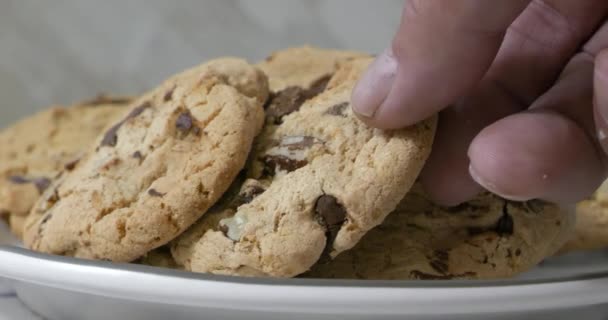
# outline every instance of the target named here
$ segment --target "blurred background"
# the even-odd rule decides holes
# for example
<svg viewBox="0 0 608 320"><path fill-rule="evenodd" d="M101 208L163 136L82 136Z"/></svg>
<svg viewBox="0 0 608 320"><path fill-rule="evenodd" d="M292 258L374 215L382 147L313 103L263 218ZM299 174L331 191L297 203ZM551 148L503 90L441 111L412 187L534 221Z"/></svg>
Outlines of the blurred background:
<svg viewBox="0 0 608 320"><path fill-rule="evenodd" d="M137 94L153 87L172 74L211 58L226 55L240 56L255 61L262 59L272 51L285 47L306 44L318 46L357 50L375 53L384 49L398 26L403 0L182 0L175 1L157 0L104 1L83 0L0 0L0 128L25 115L53 104L68 104L92 97L99 93L119 94Z"/></svg>

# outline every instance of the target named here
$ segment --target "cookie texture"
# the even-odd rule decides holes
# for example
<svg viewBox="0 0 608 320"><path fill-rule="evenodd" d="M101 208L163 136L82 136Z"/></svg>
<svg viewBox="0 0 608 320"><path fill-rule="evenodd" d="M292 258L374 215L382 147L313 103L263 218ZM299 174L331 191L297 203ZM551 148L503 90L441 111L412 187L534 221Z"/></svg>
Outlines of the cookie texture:
<svg viewBox="0 0 608 320"><path fill-rule="evenodd" d="M25 225L25 245L37 251L83 258L130 262L167 243L188 228L218 200L244 165L253 140L262 127L264 114L262 106L268 95L268 82L263 73L240 59L224 58L214 60L175 76L131 104L125 116L107 129L71 172L64 175L49 187L35 206Z"/></svg>
<svg viewBox="0 0 608 320"><path fill-rule="evenodd" d="M393 210L416 179L431 149L436 122L433 118L406 129L395 131L383 131L367 127L351 112L350 95L353 87L361 73L371 63L371 58L349 58L338 64L338 70L332 75L327 84L320 85L321 81L308 81L309 87L283 85L284 89L274 92L266 106L266 123L263 132L256 141L247 174L248 178L256 180L260 190L251 201L240 206L233 212L223 212L217 224L213 221L204 221L174 243L173 254L187 270L227 275L293 277L306 271L319 260L329 259L353 247L366 232L383 221L387 214Z"/></svg>
<svg viewBox="0 0 608 320"><path fill-rule="evenodd" d="M278 92L289 87L298 88L304 88L308 89L327 82L336 69L338 65L353 59L368 56L362 52L324 49L306 46L285 49L273 53L257 65L268 77L271 91Z"/></svg>
<svg viewBox="0 0 608 320"><path fill-rule="evenodd" d="M555 205L536 200L525 202L512 202L488 193L481 194L476 198L459 206L447 208L434 205L425 194L420 186L416 185L382 224L368 233L354 249L344 253L331 262L317 264L304 276L314 278L372 279L411 279L434 280L463 279L489 279L510 277L527 270L553 254L568 238L574 227L573 215L561 210Z"/></svg>
<svg viewBox="0 0 608 320"><path fill-rule="evenodd" d="M28 214L35 202L52 181L61 171L68 170L74 165L83 154L87 147L94 142L97 137L107 125L119 117L125 110L131 98L124 98L101 96L91 100L67 107L55 106L24 119L0 132L0 192L0 212L6 216L10 216L11 228L17 235L21 234L24 217Z"/></svg>
<svg viewBox="0 0 608 320"><path fill-rule="evenodd" d="M602 184L602 185L589 199L582 201L576 205L576 230L573 236L564 246L560 251L560 254L566 253L574 251L591 250L604 248L608 248L608 180Z"/></svg>

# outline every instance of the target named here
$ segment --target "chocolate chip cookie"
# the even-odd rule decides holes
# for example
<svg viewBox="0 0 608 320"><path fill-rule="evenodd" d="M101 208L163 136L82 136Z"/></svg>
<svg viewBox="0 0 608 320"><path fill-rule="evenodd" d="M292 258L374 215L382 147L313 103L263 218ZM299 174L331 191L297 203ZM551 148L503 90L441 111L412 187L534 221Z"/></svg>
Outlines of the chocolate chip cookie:
<svg viewBox="0 0 608 320"><path fill-rule="evenodd" d="M125 110L130 99L101 96L94 99L69 107L55 106L24 119L0 132L0 191L0 210L5 216L10 216L11 228L17 235L21 235L23 221L35 202L59 172L71 169L87 147L91 144L107 125L121 115Z"/></svg>
<svg viewBox="0 0 608 320"><path fill-rule="evenodd" d="M219 199L244 165L254 137L258 134L263 124L264 113L262 106L268 95L267 78L261 71L242 60L233 58L224 58L211 61L173 77L157 88L132 103L124 117L106 130L70 172L65 174L50 186L36 204L25 225L25 244L34 250L61 255L116 261L132 261L165 244L187 229Z"/></svg>
<svg viewBox="0 0 608 320"><path fill-rule="evenodd" d="M576 230L573 236L564 246L559 253L564 253L583 250L591 250L603 248L608 248L608 180L602 184L602 185L590 198L577 204L576 209Z"/></svg>
<svg viewBox="0 0 608 320"><path fill-rule="evenodd" d="M388 216L384 223L369 232L354 249L344 253L332 261L315 265L305 277L320 278L372 279L419 279L430 280L507 278L527 270L553 254L568 238L574 227L574 217L556 206L542 201L514 202L502 199L489 193L485 193L470 201L455 207L445 208L433 204L417 184L406 196L395 211Z"/></svg>
<svg viewBox="0 0 608 320"><path fill-rule="evenodd" d="M350 96L354 83L372 59L351 57L339 64L338 69L331 77L324 76L320 78L291 76L285 79L269 80L280 90L273 93L266 105L266 125L253 150L247 176L256 181L254 190L244 203L233 210L222 211L214 221L205 221L211 214L173 244L173 255L187 270L229 275L290 277L303 273L320 260L329 259L353 247L366 232L383 221L387 214L392 211L416 179L430 151L434 135L436 118L430 119L408 128L396 131L385 131L369 128L351 112ZM292 85L295 79L306 78L307 87ZM293 70L307 70L292 65Z"/></svg>

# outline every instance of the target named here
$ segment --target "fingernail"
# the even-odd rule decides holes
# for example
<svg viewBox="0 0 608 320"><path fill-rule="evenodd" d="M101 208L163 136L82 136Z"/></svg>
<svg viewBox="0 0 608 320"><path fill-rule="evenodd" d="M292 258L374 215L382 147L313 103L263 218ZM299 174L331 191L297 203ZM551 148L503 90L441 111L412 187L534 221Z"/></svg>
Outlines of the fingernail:
<svg viewBox="0 0 608 320"><path fill-rule="evenodd" d="M374 60L367 70L359 80L353 91L352 98L353 110L360 115L368 118L372 118L388 94L392 86L397 70L397 63L391 50L387 49Z"/></svg>
<svg viewBox="0 0 608 320"><path fill-rule="evenodd" d="M485 189L503 198L514 201L526 201L530 199L528 198L517 196L511 195L500 192L495 184L486 180L476 171L472 165L469 165L469 173L475 182L476 182L480 185Z"/></svg>

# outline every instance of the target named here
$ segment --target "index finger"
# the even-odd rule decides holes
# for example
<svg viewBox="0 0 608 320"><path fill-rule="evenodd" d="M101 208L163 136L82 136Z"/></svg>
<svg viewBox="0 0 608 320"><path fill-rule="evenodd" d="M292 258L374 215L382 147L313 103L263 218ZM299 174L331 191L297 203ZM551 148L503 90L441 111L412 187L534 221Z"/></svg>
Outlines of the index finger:
<svg viewBox="0 0 608 320"><path fill-rule="evenodd" d="M392 48L378 57L356 87L353 96L354 109L369 125L389 129L407 126L426 118L442 109L470 91L483 76L491 64L501 44L506 31L513 21L528 6L529 0L499 0L495 1L477 0L410 0L405 3L401 24L393 41Z"/></svg>

